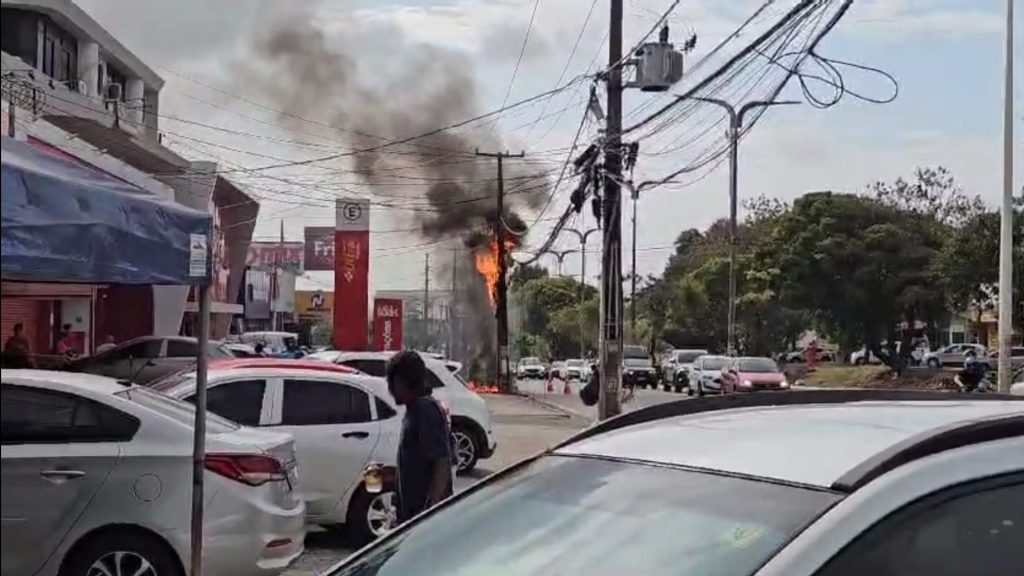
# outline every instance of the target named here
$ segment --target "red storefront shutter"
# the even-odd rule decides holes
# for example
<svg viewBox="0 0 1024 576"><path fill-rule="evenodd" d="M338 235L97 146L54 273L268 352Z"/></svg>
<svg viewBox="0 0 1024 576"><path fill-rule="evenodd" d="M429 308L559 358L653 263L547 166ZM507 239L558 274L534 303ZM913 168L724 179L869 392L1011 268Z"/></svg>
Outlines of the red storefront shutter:
<svg viewBox="0 0 1024 576"><path fill-rule="evenodd" d="M33 353L45 353L48 341L48 336L47 332L48 322L44 322L44 308L49 302L25 298L19 298L7 296L0 300L0 337L4 344L13 333L15 324L20 323L24 325L25 335L31 344Z"/></svg>

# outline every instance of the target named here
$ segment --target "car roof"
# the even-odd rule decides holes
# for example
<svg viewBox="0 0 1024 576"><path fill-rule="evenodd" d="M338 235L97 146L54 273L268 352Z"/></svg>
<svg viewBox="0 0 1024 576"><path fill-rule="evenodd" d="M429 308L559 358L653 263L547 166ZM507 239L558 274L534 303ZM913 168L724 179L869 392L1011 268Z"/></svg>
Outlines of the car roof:
<svg viewBox="0 0 1024 576"><path fill-rule="evenodd" d="M358 370L347 366L316 360L266 358L265 358L236 358L211 361L209 366L210 370L224 371L228 370L254 368L262 368L286 370L310 370L349 374L359 374Z"/></svg>
<svg viewBox="0 0 1024 576"><path fill-rule="evenodd" d="M3 380L5 384L10 383L37 384L41 387L66 391L86 392L98 395L114 394L125 390L127 386L114 379L109 377L83 373L45 370L15 369L4 369L3 374Z"/></svg>
<svg viewBox="0 0 1024 576"><path fill-rule="evenodd" d="M561 446L554 453L626 459L712 470L827 488L834 485L847 473L877 455L917 436L952 425L1002 416L1024 415L1024 403L1010 400L973 400L954 397L945 401L877 400L831 403L753 406L666 417L612 429Z"/></svg>

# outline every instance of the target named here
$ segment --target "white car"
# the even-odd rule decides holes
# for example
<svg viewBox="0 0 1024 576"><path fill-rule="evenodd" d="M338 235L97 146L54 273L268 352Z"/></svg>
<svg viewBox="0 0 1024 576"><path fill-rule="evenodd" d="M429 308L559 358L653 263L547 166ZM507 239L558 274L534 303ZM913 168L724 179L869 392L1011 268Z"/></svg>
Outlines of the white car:
<svg viewBox="0 0 1024 576"><path fill-rule="evenodd" d="M720 393L722 389L722 372L729 362L730 358L725 356L709 355L702 355L695 360L689 373L689 380L691 384L689 390L691 394L696 393L701 396L711 392Z"/></svg>
<svg viewBox="0 0 1024 576"><path fill-rule="evenodd" d="M539 358L533 357L527 357L519 360L516 369L516 377L522 379L544 379L547 375L547 368Z"/></svg>
<svg viewBox="0 0 1024 576"><path fill-rule="evenodd" d="M444 361L427 356L423 358L427 371L427 383L433 394L449 411L456 445L456 462L458 472L463 473L473 470L479 459L487 459L494 453L496 442L492 427L490 412L484 400L469 388L458 373L451 370ZM384 378L387 362L395 352L349 352L331 351L310 355L310 359L327 361L348 366L366 374Z"/></svg>
<svg viewBox="0 0 1024 576"><path fill-rule="evenodd" d="M581 359L567 359L562 368L561 378L564 380L571 380L588 381L590 374L589 363Z"/></svg>
<svg viewBox="0 0 1024 576"><path fill-rule="evenodd" d="M189 563L194 408L146 388L124 386L109 378L86 374L29 370L3 370L2 377L2 575L97 576L108 575L183 576ZM275 575L303 552L305 506L298 494L293 440L288 434L248 428L212 415L207 419L204 530L204 573L226 576Z"/></svg>
<svg viewBox="0 0 1024 576"><path fill-rule="evenodd" d="M300 488L309 523L325 526L346 525L360 541L368 541L391 529L395 524L394 477L401 426L400 411L389 394L383 379L366 375L348 367L318 361L253 358L211 363L208 374L207 408L212 412L245 425L284 432L294 436L298 466L304 479ZM195 396L195 372L186 372L154 383L153 388L173 397L193 403ZM385 491L371 495L363 487L363 471L370 462L385 465Z"/></svg>
<svg viewBox="0 0 1024 576"><path fill-rule="evenodd" d="M694 384L690 379L690 372L696 359L703 355L707 355L709 351L702 349L678 349L672 351L671 372L663 375L663 387L667 392L670 388L677 392L681 392L683 387L687 387L688 393L692 394L695 390Z"/></svg>

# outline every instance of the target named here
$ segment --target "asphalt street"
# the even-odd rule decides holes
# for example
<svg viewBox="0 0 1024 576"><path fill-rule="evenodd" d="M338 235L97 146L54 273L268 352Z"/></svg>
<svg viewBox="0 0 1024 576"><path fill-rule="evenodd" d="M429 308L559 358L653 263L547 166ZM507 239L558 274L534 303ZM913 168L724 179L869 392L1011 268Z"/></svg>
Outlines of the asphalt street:
<svg viewBox="0 0 1024 576"><path fill-rule="evenodd" d="M536 399L526 396L498 395L484 395L492 414L492 421L497 441L497 450L491 458L481 461L471 475L457 477L455 487L457 491L462 490L495 472L543 450L567 438L588 425L591 420L584 411L575 413L552 402L547 402L543 395L535 395ZM345 536L336 532L311 528L306 540L306 552L285 572L283 576L307 576L320 575L355 551L353 546Z"/></svg>

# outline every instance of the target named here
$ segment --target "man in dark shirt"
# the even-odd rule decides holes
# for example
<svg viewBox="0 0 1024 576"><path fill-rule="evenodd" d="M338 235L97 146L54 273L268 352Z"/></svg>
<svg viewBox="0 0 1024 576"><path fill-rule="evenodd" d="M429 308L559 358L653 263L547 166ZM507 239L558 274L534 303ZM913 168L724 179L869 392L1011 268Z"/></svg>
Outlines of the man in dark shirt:
<svg viewBox="0 0 1024 576"><path fill-rule="evenodd" d="M426 384L426 368L422 359L416 352L407 350L398 353L389 360L386 373L389 390L397 403L406 409L402 425L398 454L398 521L404 522L453 493L452 474L451 431L446 415L440 404L431 396Z"/></svg>

